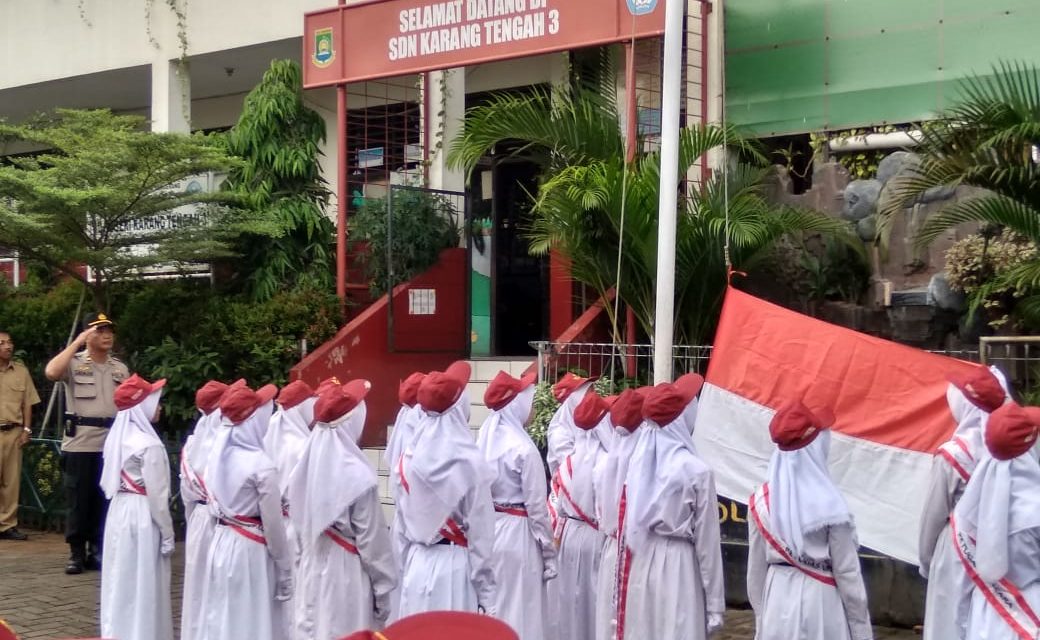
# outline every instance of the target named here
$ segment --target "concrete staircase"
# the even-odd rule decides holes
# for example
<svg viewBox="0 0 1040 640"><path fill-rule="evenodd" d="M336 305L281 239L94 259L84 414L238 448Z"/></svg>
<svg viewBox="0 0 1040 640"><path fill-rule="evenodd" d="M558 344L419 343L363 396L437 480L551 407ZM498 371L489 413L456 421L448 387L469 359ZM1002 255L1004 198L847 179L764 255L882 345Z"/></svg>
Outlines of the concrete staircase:
<svg viewBox="0 0 1040 640"><path fill-rule="evenodd" d="M469 361L472 368L471 380L466 390L471 400L470 429L475 439L480 427L489 414L489 410L484 404L483 398L489 382L501 371L505 371L518 378L534 363L533 359L482 359ZM393 515L394 503L389 489L390 471L383 457L385 448L365 448L370 463L377 472L379 479L379 493L385 516L389 522ZM388 428L388 438L392 429L391 424Z"/></svg>

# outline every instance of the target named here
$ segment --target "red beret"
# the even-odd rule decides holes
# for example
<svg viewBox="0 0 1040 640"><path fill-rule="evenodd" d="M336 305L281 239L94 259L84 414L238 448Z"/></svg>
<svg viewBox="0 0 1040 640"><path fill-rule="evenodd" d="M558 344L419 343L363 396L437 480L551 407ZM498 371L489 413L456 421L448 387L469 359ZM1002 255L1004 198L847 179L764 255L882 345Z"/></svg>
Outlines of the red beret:
<svg viewBox="0 0 1040 640"><path fill-rule="evenodd" d="M557 382L553 387L553 394L556 400L561 403L565 401L574 391L587 382L594 380L594 378L583 378L576 375L571 372L567 372Z"/></svg>
<svg viewBox="0 0 1040 640"><path fill-rule="evenodd" d="M231 388L222 398L219 405L223 416L229 419L234 424L239 424L249 417L260 407L273 399L278 392L278 388L272 384L268 384L258 390L254 391L245 386Z"/></svg>
<svg viewBox="0 0 1040 640"><path fill-rule="evenodd" d="M204 413L209 414L217 408L221 397L230 386L220 381L210 380L197 390L195 396L195 400L197 408Z"/></svg>
<svg viewBox="0 0 1040 640"><path fill-rule="evenodd" d="M276 402L284 409L290 409L298 405L307 399L315 395L314 390L307 384L301 380L296 380L283 387L277 397Z"/></svg>
<svg viewBox="0 0 1040 640"><path fill-rule="evenodd" d="M321 393L315 406L314 416L316 421L328 423L337 420L351 411L361 403L367 395L371 388L371 384L368 380L358 379L337 387L332 387Z"/></svg>
<svg viewBox="0 0 1040 640"><path fill-rule="evenodd" d="M315 391L315 395L319 395L330 388L342 386L342 383L334 376L326 379L319 383L319 385Z"/></svg>
<svg viewBox="0 0 1040 640"><path fill-rule="evenodd" d="M978 366L967 372L955 372L947 375L947 380L961 391L970 402L987 413L991 413L1004 404L1006 393L996 376L986 367Z"/></svg>
<svg viewBox="0 0 1040 640"><path fill-rule="evenodd" d="M398 397L400 404L412 407L416 404L418 391L421 384L426 375L420 372L415 372L410 375L400 384Z"/></svg>
<svg viewBox="0 0 1040 640"><path fill-rule="evenodd" d="M1008 402L991 413L985 428L985 439L987 447L995 459L1000 460L1014 459L1028 451L1036 443L1040 426L1040 407L1023 407L1014 402Z"/></svg>
<svg viewBox="0 0 1040 640"><path fill-rule="evenodd" d="M465 361L457 361L451 365L443 372L435 371L428 374L421 383L417 396L417 401L422 408L429 412L442 413L450 408L458 400L469 381L470 375L470 367Z"/></svg>
<svg viewBox="0 0 1040 640"><path fill-rule="evenodd" d="M537 377L536 373L529 373L518 379L501 370L489 384L484 395L485 405L492 410L500 410L509 404L515 397L534 383Z"/></svg>
<svg viewBox="0 0 1040 640"><path fill-rule="evenodd" d="M643 407L643 416L660 426L664 426L675 420L695 398L703 385L703 377L695 373L690 373L682 376L673 383L662 383L645 392Z"/></svg>
<svg viewBox="0 0 1040 640"><path fill-rule="evenodd" d="M114 403L119 410L123 410L128 409L140 403L152 393L164 387L166 383L166 379L161 379L153 383L150 383L136 374L133 374L119 385L114 393Z"/></svg>
<svg viewBox="0 0 1040 640"><path fill-rule="evenodd" d="M438 611L422 613L406 617L388 626L380 633L366 631L356 632L339 640L519 640L517 633L507 624L490 616L467 612Z"/></svg>
<svg viewBox="0 0 1040 640"><path fill-rule="evenodd" d="M607 400L600 396L595 391L590 390L582 399L575 409L573 418L576 426L584 430L589 430L597 426L606 415L610 409L610 405Z"/></svg>
<svg viewBox="0 0 1040 640"><path fill-rule="evenodd" d="M795 400L786 404L777 410L769 425L771 439L776 443L779 449L785 451L792 451L806 446L816 439L820 432L831 427L834 421L833 415L826 409L811 410L800 401Z"/></svg>
<svg viewBox="0 0 1040 640"><path fill-rule="evenodd" d="M642 411L645 397L636 390L629 388L620 394L610 408L611 423L616 427L623 427L632 433L642 422L643 418Z"/></svg>

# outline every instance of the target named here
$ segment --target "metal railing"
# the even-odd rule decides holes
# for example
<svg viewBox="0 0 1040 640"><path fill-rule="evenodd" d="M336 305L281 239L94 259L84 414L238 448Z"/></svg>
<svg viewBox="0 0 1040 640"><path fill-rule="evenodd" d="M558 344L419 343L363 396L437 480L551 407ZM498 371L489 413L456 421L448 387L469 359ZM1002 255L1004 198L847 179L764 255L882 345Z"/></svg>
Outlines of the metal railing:
<svg viewBox="0 0 1040 640"><path fill-rule="evenodd" d="M540 341L529 343L538 352L537 363L539 382L554 381L568 370L582 376L607 377L626 386L639 386L653 384L653 346L648 344L581 343L563 343ZM690 372L705 374L712 346L675 345L672 350L675 376Z"/></svg>

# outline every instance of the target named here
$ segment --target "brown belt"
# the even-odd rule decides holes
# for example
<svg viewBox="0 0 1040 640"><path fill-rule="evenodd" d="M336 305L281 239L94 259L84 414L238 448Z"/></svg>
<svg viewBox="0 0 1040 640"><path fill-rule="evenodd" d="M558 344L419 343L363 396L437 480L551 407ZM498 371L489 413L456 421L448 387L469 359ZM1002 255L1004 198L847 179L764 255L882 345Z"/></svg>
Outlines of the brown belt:
<svg viewBox="0 0 1040 640"><path fill-rule="evenodd" d="M4 432L9 431L15 429L19 429L23 428L23 425L14 423L4 423L0 425L0 432Z"/></svg>

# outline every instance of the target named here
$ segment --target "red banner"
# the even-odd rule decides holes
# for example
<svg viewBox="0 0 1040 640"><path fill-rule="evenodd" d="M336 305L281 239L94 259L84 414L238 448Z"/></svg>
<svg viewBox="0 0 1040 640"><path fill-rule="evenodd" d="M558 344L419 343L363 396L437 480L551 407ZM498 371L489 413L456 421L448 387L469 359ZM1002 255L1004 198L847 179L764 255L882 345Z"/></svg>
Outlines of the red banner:
<svg viewBox="0 0 1040 640"><path fill-rule="evenodd" d="M373 0L306 14L304 34L304 87L309 88L450 68L618 42L663 34L665 0Z"/></svg>

